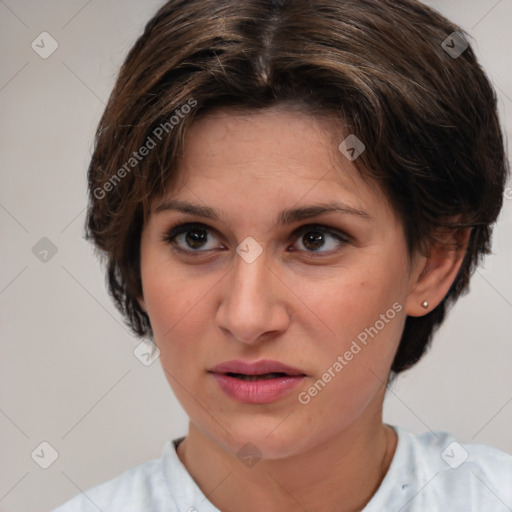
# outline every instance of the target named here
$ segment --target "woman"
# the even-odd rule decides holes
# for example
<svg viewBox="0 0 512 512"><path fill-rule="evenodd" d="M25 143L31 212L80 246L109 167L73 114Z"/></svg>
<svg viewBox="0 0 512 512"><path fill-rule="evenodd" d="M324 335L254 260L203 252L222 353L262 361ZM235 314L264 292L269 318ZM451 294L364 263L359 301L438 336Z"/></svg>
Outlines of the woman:
<svg viewBox="0 0 512 512"><path fill-rule="evenodd" d="M57 511L120 510L185 511L435 511L511 510L512 456L487 446L460 444L447 432L431 432L418 436L382 422L382 406L387 383L420 359L449 308L465 290L480 258L489 251L491 230L500 210L507 169L493 91L461 29L421 3L412 0L172 1L159 10L129 53L98 128L95 149L89 169L88 237L106 257L110 292L136 334L154 339L167 380L190 419L188 435L167 445L162 456L76 497Z"/></svg>

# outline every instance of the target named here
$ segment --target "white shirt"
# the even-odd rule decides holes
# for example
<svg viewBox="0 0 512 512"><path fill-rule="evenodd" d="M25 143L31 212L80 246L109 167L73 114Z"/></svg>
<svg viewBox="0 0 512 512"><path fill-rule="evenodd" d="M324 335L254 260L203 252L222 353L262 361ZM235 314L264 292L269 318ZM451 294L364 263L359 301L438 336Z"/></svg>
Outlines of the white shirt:
<svg viewBox="0 0 512 512"><path fill-rule="evenodd" d="M398 435L398 443L389 469L377 491L362 512L512 512L512 455L485 445L457 443L452 435L445 432L429 432L419 435L413 434L400 427L393 427ZM161 458L146 462L129 470L119 476L82 493L56 509L52 512L118 512L220 512L217 508L207 500L178 457L175 450L181 438L166 442Z"/></svg>

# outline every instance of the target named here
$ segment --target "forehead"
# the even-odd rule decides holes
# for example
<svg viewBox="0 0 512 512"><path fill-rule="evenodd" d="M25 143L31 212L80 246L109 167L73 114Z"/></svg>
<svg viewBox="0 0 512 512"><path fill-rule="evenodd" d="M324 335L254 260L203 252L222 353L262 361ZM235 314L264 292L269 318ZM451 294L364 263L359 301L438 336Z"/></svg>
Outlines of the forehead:
<svg viewBox="0 0 512 512"><path fill-rule="evenodd" d="M188 131L185 139L184 150L177 167L177 180L165 196L197 196L205 201L215 196L231 202L244 201L250 198L266 202L268 208L277 200L281 203L296 203L302 200L341 200L352 207L361 209L364 203L386 202L384 196L368 178L363 178L353 163L340 153L338 146L348 134L343 133L341 121L324 117L317 117L294 110L279 108L270 108L259 111L242 112L231 109L219 109L197 119Z"/></svg>
<svg viewBox="0 0 512 512"><path fill-rule="evenodd" d="M218 110L196 121L189 131L185 142L184 165L207 159L210 163L208 169L218 164L235 167L252 172L258 171L259 175L269 175L281 172L302 170L301 177L314 176L312 163L321 157L323 164L331 155L335 137L334 124L299 112L273 108L249 113L242 113L230 110ZM341 132L338 137L342 140Z"/></svg>

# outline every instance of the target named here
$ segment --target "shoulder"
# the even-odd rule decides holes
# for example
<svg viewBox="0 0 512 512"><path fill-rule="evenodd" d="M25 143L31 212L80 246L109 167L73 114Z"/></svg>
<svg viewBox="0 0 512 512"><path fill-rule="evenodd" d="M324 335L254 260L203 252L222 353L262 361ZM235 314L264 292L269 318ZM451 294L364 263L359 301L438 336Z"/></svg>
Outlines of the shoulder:
<svg viewBox="0 0 512 512"><path fill-rule="evenodd" d="M113 479L84 491L59 507L52 512L97 512L101 510L112 512L136 512L150 510L157 512L165 510L171 512L179 510L173 506L174 501L164 475L163 466L164 456L161 459L154 459L139 465L128 470ZM169 448L168 442L164 449L164 454Z"/></svg>
<svg viewBox="0 0 512 512"><path fill-rule="evenodd" d="M400 451L402 471L408 471L416 492L418 492L417 502L423 505L417 509L434 510L449 509L453 511L471 510L491 512L498 511L510 511L512 507L512 455L493 447L480 444L459 442L452 434L442 431L432 431L417 435L398 428Z"/></svg>
<svg viewBox="0 0 512 512"><path fill-rule="evenodd" d="M512 466L512 455L496 448L483 444L459 442L452 434L442 431L433 431L417 435L411 433L407 433L410 439L411 448L417 457L421 458L430 469L442 473L457 474L464 478L471 473L486 476L494 481L498 482L502 480L501 476L511 476ZM512 480L508 479L506 483L510 485Z"/></svg>

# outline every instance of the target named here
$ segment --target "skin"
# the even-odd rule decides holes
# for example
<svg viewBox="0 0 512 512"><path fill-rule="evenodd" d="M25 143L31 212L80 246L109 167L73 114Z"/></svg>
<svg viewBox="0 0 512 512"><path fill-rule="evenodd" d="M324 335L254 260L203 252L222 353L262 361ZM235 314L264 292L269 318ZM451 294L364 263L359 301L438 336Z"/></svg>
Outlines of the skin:
<svg viewBox="0 0 512 512"><path fill-rule="evenodd" d="M188 435L178 449L179 458L210 501L222 511L360 511L376 491L388 469L396 447L396 432L382 422L382 408L386 383L407 315L420 316L427 312L420 304L427 298L431 309L443 299L456 275L464 253L432 245L429 255L408 254L402 224L382 192L362 179L352 164L336 148L344 138L332 121L274 107L257 113L243 114L224 109L197 120L188 132L178 170L181 179L162 197L155 198L141 238L141 267L143 295L138 301L149 315L165 376L190 419ZM232 358L253 361L270 358L300 369L308 375L300 386L271 404L242 404L225 395L207 369ZM350 347L359 334L374 324L397 302L402 308L306 406L298 402L298 394L309 389ZM278 226L274 222L281 210L335 201L364 212L366 216L334 212ZM158 207L171 198L223 210L218 221ZM201 222L203 241L190 247L184 233L171 242L162 240L175 223ZM315 246L307 241L318 232L313 227L294 235L299 227L313 224L331 227L349 236L345 243L326 233ZM249 264L235 250L249 235L262 247L262 253ZM247 443L254 444L262 457L252 468L244 465L236 454Z"/></svg>

